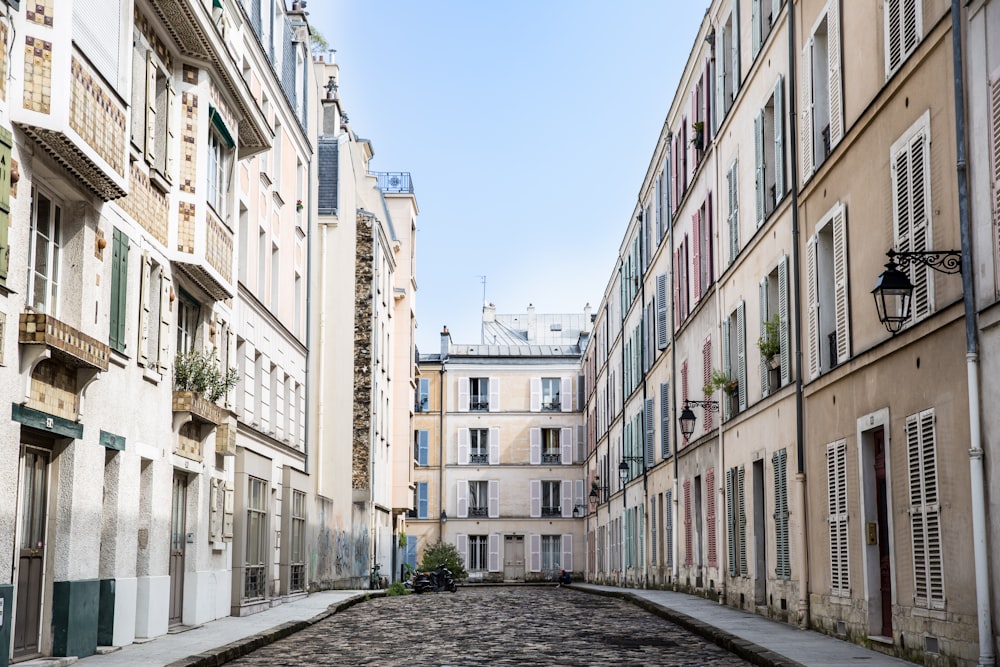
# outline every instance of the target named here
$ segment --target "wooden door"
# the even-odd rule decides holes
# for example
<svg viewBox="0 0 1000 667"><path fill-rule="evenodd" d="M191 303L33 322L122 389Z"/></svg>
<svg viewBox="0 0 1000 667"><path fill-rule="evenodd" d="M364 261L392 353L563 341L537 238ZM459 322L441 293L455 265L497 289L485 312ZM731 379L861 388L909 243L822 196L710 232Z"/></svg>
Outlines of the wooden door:
<svg viewBox="0 0 1000 667"><path fill-rule="evenodd" d="M46 505L48 489L48 467L50 456L48 451L25 446L23 458L19 553L17 587L15 610L16 616L13 641L13 658L19 660L40 655L39 644L44 583L44 570Z"/></svg>
<svg viewBox="0 0 1000 667"><path fill-rule="evenodd" d="M187 482L185 474L175 471L173 479L172 502L170 559L169 564L170 590L169 615L168 620L170 625L182 624L183 617L183 604L186 534L185 530L186 486Z"/></svg>
<svg viewBox="0 0 1000 667"><path fill-rule="evenodd" d="M504 551L504 580L524 580L525 576L524 545L524 535L519 535L511 536L505 536Z"/></svg>
<svg viewBox="0 0 1000 667"><path fill-rule="evenodd" d="M891 566L889 538L887 496L886 469L884 439L884 432L881 428L874 432L875 471L877 506L881 609L882 622L881 627L881 634L886 637L893 637L892 620L892 599Z"/></svg>

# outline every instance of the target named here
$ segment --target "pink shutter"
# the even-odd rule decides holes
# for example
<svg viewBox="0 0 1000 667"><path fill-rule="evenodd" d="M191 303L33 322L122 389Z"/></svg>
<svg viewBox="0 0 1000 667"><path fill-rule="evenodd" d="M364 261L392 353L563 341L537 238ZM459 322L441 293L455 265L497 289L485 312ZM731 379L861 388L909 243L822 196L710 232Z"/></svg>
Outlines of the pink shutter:
<svg viewBox="0 0 1000 667"><path fill-rule="evenodd" d="M678 152L678 136L674 134L671 138L671 143L670 180L670 194L671 212L676 211L679 199L678 186L678 167L681 161Z"/></svg>
<svg viewBox="0 0 1000 667"><path fill-rule="evenodd" d="M693 239L693 248L692 267L694 276L693 291L693 300L696 302L700 301L702 285L700 268L701 264L700 239L701 229L701 209L695 211L693 218L693 225L692 229Z"/></svg>
<svg viewBox="0 0 1000 667"><path fill-rule="evenodd" d="M690 566L693 562L691 507L690 480L685 480L683 484L684 516L684 521L685 536L684 540L685 548L685 555L684 564Z"/></svg>
<svg viewBox="0 0 1000 667"><path fill-rule="evenodd" d="M674 252L673 280L674 294L673 299L674 329L677 330L680 325L681 306L680 299L680 282L679 278L680 258L680 251L679 249Z"/></svg>
<svg viewBox="0 0 1000 667"><path fill-rule="evenodd" d="M704 122L703 141L703 145L706 149L711 139L711 96L712 84L710 74L710 59L706 57L703 64L702 87L702 114Z"/></svg>
<svg viewBox="0 0 1000 667"><path fill-rule="evenodd" d="M704 385L708 385L711 379L712 369L712 344L711 335L704 341L703 348L703 379ZM707 409L703 411L704 418L703 421L705 434L713 428L712 411Z"/></svg>
<svg viewBox="0 0 1000 667"><path fill-rule="evenodd" d="M717 567L716 523L715 500L715 488L714 467L706 471L706 502L707 542L708 564L711 567Z"/></svg>
<svg viewBox="0 0 1000 667"><path fill-rule="evenodd" d="M688 365L687 360L683 360L681 367L681 383L682 403L686 403L688 400Z"/></svg>

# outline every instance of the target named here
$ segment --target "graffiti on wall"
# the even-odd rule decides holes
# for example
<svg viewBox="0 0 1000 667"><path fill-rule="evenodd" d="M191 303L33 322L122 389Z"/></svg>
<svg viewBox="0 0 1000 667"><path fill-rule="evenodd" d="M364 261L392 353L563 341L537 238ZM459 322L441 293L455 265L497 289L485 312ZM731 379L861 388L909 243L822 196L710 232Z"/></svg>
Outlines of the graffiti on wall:
<svg viewBox="0 0 1000 667"><path fill-rule="evenodd" d="M316 497L316 513L309 515L315 517L315 522L311 527L310 533L313 537L313 547L310 551L310 585L315 589L359 587L369 576L371 541L367 525L352 515L348 522L333 509L333 503L326 499Z"/></svg>

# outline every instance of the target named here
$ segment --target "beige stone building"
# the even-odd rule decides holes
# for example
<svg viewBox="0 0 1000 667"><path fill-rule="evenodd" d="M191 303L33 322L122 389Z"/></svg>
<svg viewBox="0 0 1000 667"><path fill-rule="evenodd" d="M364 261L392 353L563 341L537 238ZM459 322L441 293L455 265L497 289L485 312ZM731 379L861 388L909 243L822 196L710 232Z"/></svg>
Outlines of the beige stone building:
<svg viewBox="0 0 1000 667"><path fill-rule="evenodd" d="M580 358L590 332L590 311L575 315L537 315L532 307L518 315L497 315L492 304L483 308L483 344L454 344L446 327L442 333L440 352L419 355L413 438L414 509L408 521L406 552L411 565L417 565L427 545L442 541L456 546L472 581L524 581L552 579L562 570L582 572L585 560L583 520L586 498L583 470L584 452Z"/></svg>

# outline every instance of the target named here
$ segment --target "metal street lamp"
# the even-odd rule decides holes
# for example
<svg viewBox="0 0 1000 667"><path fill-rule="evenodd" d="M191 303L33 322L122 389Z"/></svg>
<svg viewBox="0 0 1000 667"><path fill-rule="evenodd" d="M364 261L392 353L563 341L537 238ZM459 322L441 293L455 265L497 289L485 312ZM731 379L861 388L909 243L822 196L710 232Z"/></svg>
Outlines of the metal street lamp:
<svg viewBox="0 0 1000 667"><path fill-rule="evenodd" d="M874 298L879 319L885 326L888 332L893 335L899 332L910 317L914 287L907 274L898 269L913 264L922 265L946 274L961 273L961 250L925 251L905 251L899 252L891 249L886 252L889 260L885 265L886 270L880 275L872 292Z"/></svg>
<svg viewBox="0 0 1000 667"><path fill-rule="evenodd" d="M693 432L696 421L696 417L691 407L699 407L714 412L719 412L719 405L718 401L710 400L702 401L685 401L681 413L678 418L680 429L685 441L688 442Z"/></svg>
<svg viewBox="0 0 1000 667"><path fill-rule="evenodd" d="M592 508L596 507L598 503L606 501L609 490L607 486L593 486L589 496L589 502Z"/></svg>
<svg viewBox="0 0 1000 667"><path fill-rule="evenodd" d="M622 455L622 460L619 465L618 468L622 486L626 484L630 477L631 467L628 462L640 461L644 461L644 457L626 456Z"/></svg>

